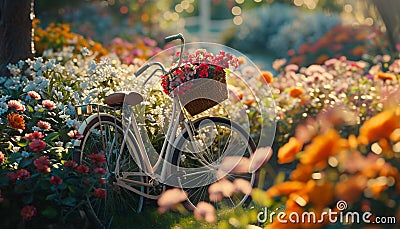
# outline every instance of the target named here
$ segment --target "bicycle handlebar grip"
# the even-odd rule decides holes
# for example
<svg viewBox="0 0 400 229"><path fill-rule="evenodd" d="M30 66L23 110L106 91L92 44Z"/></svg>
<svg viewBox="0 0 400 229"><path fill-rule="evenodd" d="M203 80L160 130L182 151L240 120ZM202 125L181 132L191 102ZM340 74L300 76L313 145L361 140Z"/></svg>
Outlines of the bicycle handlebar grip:
<svg viewBox="0 0 400 229"><path fill-rule="evenodd" d="M150 66L151 65L147 64L145 65L139 69L136 73L133 74L137 77L140 75L150 67Z"/></svg>
<svg viewBox="0 0 400 229"><path fill-rule="evenodd" d="M164 42L166 43L170 42L174 40L181 39L179 40L183 40L183 35L181 33L177 33L179 34L169 36L164 38Z"/></svg>

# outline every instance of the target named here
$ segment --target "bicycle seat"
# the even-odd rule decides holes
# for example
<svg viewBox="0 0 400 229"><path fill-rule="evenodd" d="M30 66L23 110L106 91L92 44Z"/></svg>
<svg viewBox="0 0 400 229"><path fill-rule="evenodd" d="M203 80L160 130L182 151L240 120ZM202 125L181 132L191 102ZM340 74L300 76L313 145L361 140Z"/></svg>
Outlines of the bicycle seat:
<svg viewBox="0 0 400 229"><path fill-rule="evenodd" d="M128 104L129 105L134 106L138 104L143 101L143 99L142 95L136 92L130 91L123 91L121 92L117 92L109 95L105 97L105 103L110 106L115 107L122 107L122 106L124 102Z"/></svg>

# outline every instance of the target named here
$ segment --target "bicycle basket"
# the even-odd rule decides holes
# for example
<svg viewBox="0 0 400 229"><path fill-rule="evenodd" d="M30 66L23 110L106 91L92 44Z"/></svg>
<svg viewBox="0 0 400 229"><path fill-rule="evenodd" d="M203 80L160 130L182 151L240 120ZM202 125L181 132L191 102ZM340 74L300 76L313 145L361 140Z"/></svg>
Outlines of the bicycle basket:
<svg viewBox="0 0 400 229"><path fill-rule="evenodd" d="M221 81L211 80L194 80L190 81L190 88L183 93L177 93L176 96L184 106L188 113L193 116L211 108L216 105L222 102L228 98L228 94L226 82L225 77Z"/></svg>

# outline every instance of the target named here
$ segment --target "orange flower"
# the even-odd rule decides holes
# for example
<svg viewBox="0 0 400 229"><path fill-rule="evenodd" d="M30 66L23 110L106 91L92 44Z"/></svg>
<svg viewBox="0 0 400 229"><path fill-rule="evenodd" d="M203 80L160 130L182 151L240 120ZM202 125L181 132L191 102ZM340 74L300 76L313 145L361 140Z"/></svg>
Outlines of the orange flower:
<svg viewBox="0 0 400 229"><path fill-rule="evenodd" d="M314 180L310 180L307 184L307 188L310 200L314 205L317 209L322 209L328 206L333 200L333 184L330 182L323 182L321 183Z"/></svg>
<svg viewBox="0 0 400 229"><path fill-rule="evenodd" d="M289 92L290 96L293 98L297 98L301 96L304 92L302 88L298 87L292 87Z"/></svg>
<svg viewBox="0 0 400 229"><path fill-rule="evenodd" d="M314 170L313 166L299 163L296 168L296 169L291 172L290 176L291 180L299 181L303 181L304 182L310 179L311 176Z"/></svg>
<svg viewBox="0 0 400 229"><path fill-rule="evenodd" d="M349 203L359 200L361 195L366 187L367 183L367 178L362 175L356 175L358 176L353 176L342 181L336 184L335 189L335 198L343 200Z"/></svg>
<svg viewBox="0 0 400 229"><path fill-rule="evenodd" d="M396 76L394 74L385 72L378 72L375 76L376 79L385 80L383 81L390 80L395 80L396 78Z"/></svg>
<svg viewBox="0 0 400 229"><path fill-rule="evenodd" d="M384 111L376 115L370 119L364 122L360 129L360 133L359 137L363 143L376 141L382 138L389 138L393 131L400 127L400 107L397 108Z"/></svg>
<svg viewBox="0 0 400 229"><path fill-rule="evenodd" d="M9 124L12 128L19 129L25 129L25 123L24 119L21 115L13 113L11 113L7 115L7 119Z"/></svg>
<svg viewBox="0 0 400 229"><path fill-rule="evenodd" d="M287 181L273 186L266 191L266 196L271 198L280 195L288 195L292 193L297 192L305 188L306 186L307 185L303 182L297 181Z"/></svg>
<svg viewBox="0 0 400 229"><path fill-rule="evenodd" d="M273 74L271 72L267 71L263 71L259 77L259 81L263 82L263 83L265 82L269 84L273 81Z"/></svg>
<svg viewBox="0 0 400 229"><path fill-rule="evenodd" d="M287 143L281 147L280 148L278 152L278 160L280 164L288 163L293 161L295 158L297 153L301 150L303 146L302 142L295 138L296 137L291 137Z"/></svg>
<svg viewBox="0 0 400 229"><path fill-rule="evenodd" d="M336 130L330 129L332 130L327 131L324 135L320 135L316 137L312 140L311 144L305 148L304 153L300 159L301 163L314 165L320 162L327 160L328 158L336 153L340 145L340 137Z"/></svg>

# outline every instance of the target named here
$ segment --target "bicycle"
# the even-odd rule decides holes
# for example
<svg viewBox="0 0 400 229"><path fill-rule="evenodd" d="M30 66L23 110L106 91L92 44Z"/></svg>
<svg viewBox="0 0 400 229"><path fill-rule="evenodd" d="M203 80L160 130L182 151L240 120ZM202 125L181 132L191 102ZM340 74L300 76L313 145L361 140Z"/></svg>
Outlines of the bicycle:
<svg viewBox="0 0 400 229"><path fill-rule="evenodd" d="M77 106L77 115L86 117L78 131L84 136L81 140L74 142L79 154L75 156L75 160L82 164L89 164L93 155L99 154L104 155L106 159L105 173L103 181L107 195L105 199L89 197L87 211L90 218L99 225L106 227L110 226L115 215L128 210L135 212L141 212L144 198L157 200L166 188L173 186L182 187L189 195L184 205L188 210L193 210L198 202L203 201L211 202L208 196L208 186L222 178L217 174L218 166L226 156L236 156L249 157L256 151L256 145L250 136L240 125L229 119L221 117L206 116L193 120L188 116L184 106L177 96L172 99L172 107L171 120L161 150L156 160L150 158L143 137L144 127L137 124L133 110L143 102L143 96L136 92L130 91L111 94L105 98L105 105L97 104L89 104ZM139 69L136 73L137 77L146 74L147 78L143 85L159 72L165 75L169 73L161 62L150 62ZM235 207L249 201L248 194L236 194L215 204L231 207ZM230 180L243 177L253 185L256 177L255 171L244 174L232 174L227 171L223 176ZM182 33L165 38L166 43L177 39L181 41L180 52L177 67L181 65L185 44Z"/></svg>

